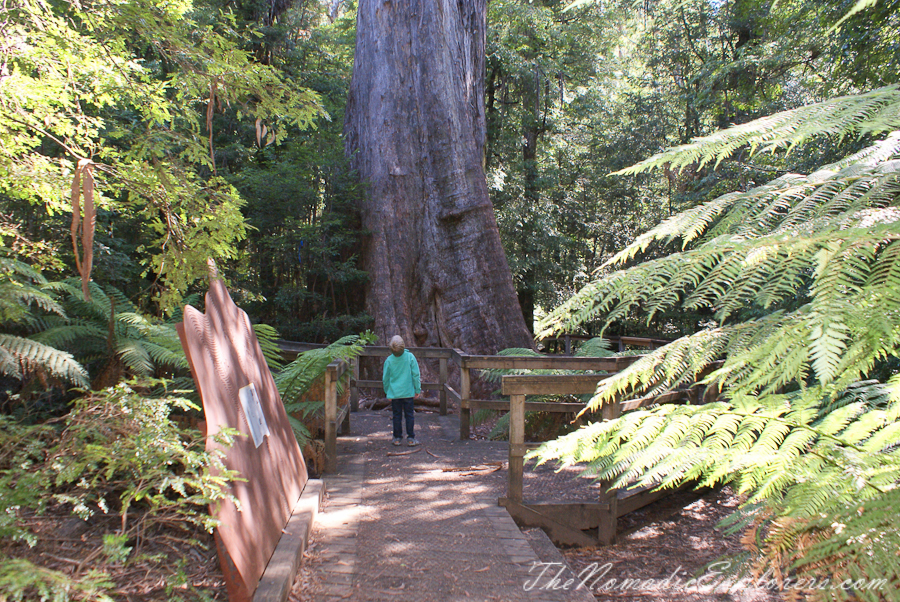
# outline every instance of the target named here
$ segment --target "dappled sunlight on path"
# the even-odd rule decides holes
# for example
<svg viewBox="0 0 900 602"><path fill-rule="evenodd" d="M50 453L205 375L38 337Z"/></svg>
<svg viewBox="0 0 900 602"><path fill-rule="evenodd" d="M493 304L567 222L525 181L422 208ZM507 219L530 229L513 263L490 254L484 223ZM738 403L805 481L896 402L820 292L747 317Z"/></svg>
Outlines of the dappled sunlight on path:
<svg viewBox="0 0 900 602"><path fill-rule="evenodd" d="M454 417L420 413L416 417L421 448L393 447L391 442L389 413L361 412L353 415L351 434L338 440L339 471L326 477L326 502L313 536L309 565L316 581L312 599L375 602L402 599L425 602L466 600L531 601L593 600L585 591L559 591L527 587L534 580L536 563L562 560L553 546L540 546L540 556L528 541L543 534L525 537L496 499L505 494L507 446L504 442L458 441ZM547 497L556 480L572 488L572 474L560 475L543 468L529 479L541 497ZM592 484L584 478L573 495L590 496ZM497 471L491 463L503 462L503 468Z"/></svg>

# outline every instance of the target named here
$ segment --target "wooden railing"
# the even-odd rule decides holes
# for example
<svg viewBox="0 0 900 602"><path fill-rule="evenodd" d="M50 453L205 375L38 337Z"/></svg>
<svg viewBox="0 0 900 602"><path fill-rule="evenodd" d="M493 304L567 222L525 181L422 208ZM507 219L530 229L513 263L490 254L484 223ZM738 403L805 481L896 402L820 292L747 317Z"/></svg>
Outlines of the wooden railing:
<svg viewBox="0 0 900 602"><path fill-rule="evenodd" d="M457 399L460 409L460 439L467 440L470 436L471 411L475 409L490 409L503 410L508 409L508 402L471 398L471 371L487 369L532 369L573 370L616 372L623 369L641 357L639 356L603 358L582 358L550 355L541 357L527 356L491 356L469 355L456 351L455 355L460 367L461 390Z"/></svg>
<svg viewBox="0 0 900 602"><path fill-rule="evenodd" d="M325 375L325 472L335 472L337 465L337 435L340 427L341 432L349 432L350 411L355 412L359 410L359 388L373 388L383 390L382 380L360 380L360 358L383 358L391 354L390 347L367 346L353 362L335 361L328 365ZM459 396L449 384L448 379L449 372L448 363L455 354L454 350L438 348L412 348L408 350L419 360L439 360L439 382L422 382L422 389L428 391L438 391L440 400L439 405L441 415L446 415L447 411L448 394L458 400ZM338 407L337 385L339 380L348 370L352 371L349 381L349 402L346 406Z"/></svg>
<svg viewBox="0 0 900 602"><path fill-rule="evenodd" d="M438 348L409 348L418 360L438 360L438 382L422 382L422 390L439 392L440 415L446 415L449 401L453 402L460 411L460 440L468 440L471 434L471 414L473 410L484 409L507 411L511 409L511 401L480 399L472 396L472 383L478 370L494 369L513 370L530 369L618 372L642 356L598 358L591 357L583 358L560 355L532 356L500 356L470 355L456 349ZM329 365L326 372L325 437L326 471L333 471L336 466L336 438L340 426L343 431L349 430L349 412L359 410L359 389L364 388L382 389L382 380L360 380L360 360L364 358L384 358L391 354L389 347L367 346L353 362L336 361ZM550 394L558 390L568 394L592 393L602 375L565 375L560 377L534 376L519 377L505 376L502 382L517 383L517 377L547 388L542 394ZM618 411L624 411L648 403L665 403L693 395L696 403L696 388L690 392L676 391L651 398L631 400L621 405ZM568 404L528 402L525 409L544 411L581 411L577 404ZM349 404L340 409L337 405L337 382L348 370L352 371L349 378ZM458 373L458 389L450 381L450 363L455 366Z"/></svg>
<svg viewBox="0 0 900 602"><path fill-rule="evenodd" d="M612 489L609 482L601 483L602 498L577 502L564 502L524 499L524 457L528 449L538 445L525 442L525 411L577 413L586 408L584 403L527 401L529 395L586 395L595 393L599 382L638 360L641 356L603 358L580 358L555 355L541 356L495 356L469 355L454 349L432 348L409 349L420 360L439 360L438 383L422 383L422 389L440 392L440 413L447 414L448 398L460 408L460 439L467 440L470 435L470 412L479 408L510 412L507 496L498 500L520 524L544 528L556 543L582 546L603 545L615 543L617 519L658 499L667 493L645 488ZM360 388L382 388L382 380L360 380L359 358L350 363L338 361L328 365L325 377L325 470L330 473L337 468L336 440L339 424L345 432L349 427L350 411L358 411ZM606 404L601 407L602 420L614 419L623 412L654 404L669 403L707 403L719 397L717 388L695 385L653 396ZM604 373L557 375L508 375L501 378L501 391L509 400L471 398L471 385L475 371L487 369L521 370L526 369L591 371ZM337 382L351 369L350 400L340 409L337 404ZM383 358L391 354L388 347L366 347L359 357ZM449 383L450 362L458 368L459 391ZM716 362L696 377L698 381L721 364ZM586 534L590 529L596 529L596 535Z"/></svg>
<svg viewBox="0 0 900 602"><path fill-rule="evenodd" d="M638 347L652 350L663 346L671 342L671 340L658 338L609 335L602 337L610 342L614 348L620 352L629 347ZM556 337L545 338L538 341L538 348L550 349L554 352L570 355L574 352L573 343L585 342L596 337L580 335L564 334Z"/></svg>
<svg viewBox="0 0 900 602"><path fill-rule="evenodd" d="M426 391L439 391L440 415L446 415L447 411L448 387L448 363L456 352L450 349L442 348L409 348L408 350L419 360L439 360L438 382L421 382L422 389ZM359 380L359 360L354 362L354 371L350 386L350 404L353 411L358 411L359 388L373 388L383 390L382 380ZM387 358L391 353L390 348L381 346L366 346L358 358Z"/></svg>
<svg viewBox="0 0 900 602"><path fill-rule="evenodd" d="M506 407L509 411L508 494L499 501L520 524L544 528L555 542L568 545L607 545L615 543L617 518L655 501L668 493L644 487L613 490L608 482L601 482L601 501L591 500L574 503L563 503L552 501L524 501L524 457L528 448L538 446L525 443L525 411L562 412L570 413L583 411L585 404L579 403L526 402L527 395L585 395L594 393L600 381L611 376L607 375L513 375L501 377L501 392L509 397ZM655 404L684 402L691 403L706 403L714 400L718 394L717 388L696 385L689 388L674 390L658 395L604 404L601 408L601 419L609 420L619 417L623 412ZM583 530L597 528L596 540L592 540Z"/></svg>
<svg viewBox="0 0 900 602"><path fill-rule="evenodd" d="M598 358L579 358L563 356L498 356L470 355L456 349L438 348L409 348L418 360L439 360L438 382L422 382L422 390L438 391L440 399L439 406L441 415L447 415L448 399L453 401L460 411L460 439L467 440L470 436L471 411L479 409L509 410L509 402L501 400L492 400L472 398L471 385L476 370L493 369L541 369L597 371L614 372L622 369L635 361L638 357ZM333 471L336 464L336 439L339 424L343 424L345 430L349 427L349 415L346 411L339 413L336 388L337 381L348 369L352 371L349 383L350 390L349 411L359 411L359 389L364 388L382 389L382 380L360 380L360 358L385 358L391 353L389 347L367 346L356 360L348 364L344 362L335 362L329 365L326 375L326 421L325 437L326 471ZM449 365L452 361L459 373L459 390L449 382ZM566 377L578 380L582 376ZM597 377L591 377L595 386ZM557 403L548 406L559 407Z"/></svg>
<svg viewBox="0 0 900 602"><path fill-rule="evenodd" d="M349 432L350 424L350 408L349 404L339 408L337 402L337 386L339 381L351 366L347 361L338 360L329 364L326 369L324 386L325 396L325 415L324 426L325 462L324 471L333 473L337 467L337 437L339 424L342 432Z"/></svg>

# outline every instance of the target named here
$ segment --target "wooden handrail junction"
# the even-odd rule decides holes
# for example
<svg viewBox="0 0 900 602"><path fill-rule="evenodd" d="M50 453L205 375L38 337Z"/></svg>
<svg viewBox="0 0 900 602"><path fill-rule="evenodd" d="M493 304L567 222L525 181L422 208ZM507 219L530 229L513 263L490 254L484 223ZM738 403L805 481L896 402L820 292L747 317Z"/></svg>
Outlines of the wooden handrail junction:
<svg viewBox="0 0 900 602"><path fill-rule="evenodd" d="M486 400L471 398L471 370L480 369L502 369L509 370L534 369L600 371L609 373L620 371L642 356L596 358L592 357L544 356L499 356L467 355L455 349L454 359L459 362L461 387L457 399L460 409L460 440L467 440L470 436L471 411L475 409L508 409L507 405L498 406L496 400Z"/></svg>
<svg viewBox="0 0 900 602"><path fill-rule="evenodd" d="M501 377L501 393L510 397L507 405L510 415L507 496L498 500L520 524L544 528L555 542L562 544L586 546L611 544L615 542L617 519L670 493L645 487L637 488L612 489L609 482L601 482L602 498L598 501L587 501L572 503L548 502L527 502L523 499L524 479L524 457L530 445L525 442L525 412L534 410L548 412L577 412L583 410L586 404L572 403L535 403L526 401L527 395L582 395L595 393L599 383L610 375L511 375ZM615 401L601 406L602 420L609 420L619 417L622 412L656 404L684 402L692 403L713 401L718 390L693 387L626 401ZM597 528L596 539L592 538L583 531Z"/></svg>

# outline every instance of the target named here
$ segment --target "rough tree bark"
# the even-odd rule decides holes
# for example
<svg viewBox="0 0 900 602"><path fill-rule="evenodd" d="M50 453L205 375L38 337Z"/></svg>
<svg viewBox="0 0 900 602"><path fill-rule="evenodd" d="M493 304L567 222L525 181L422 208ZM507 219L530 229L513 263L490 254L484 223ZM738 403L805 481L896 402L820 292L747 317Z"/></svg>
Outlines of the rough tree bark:
<svg viewBox="0 0 900 602"><path fill-rule="evenodd" d="M484 176L483 153L485 137L484 80L486 0L360 0L358 12L356 54L345 123L346 145L353 165L369 188L361 210L363 226L368 232L363 248L363 265L370 275L366 305L375 321L376 332L384 341L394 334L401 334L410 346L456 347L473 353L491 353L506 347L530 347L532 342L522 316L499 235Z"/></svg>

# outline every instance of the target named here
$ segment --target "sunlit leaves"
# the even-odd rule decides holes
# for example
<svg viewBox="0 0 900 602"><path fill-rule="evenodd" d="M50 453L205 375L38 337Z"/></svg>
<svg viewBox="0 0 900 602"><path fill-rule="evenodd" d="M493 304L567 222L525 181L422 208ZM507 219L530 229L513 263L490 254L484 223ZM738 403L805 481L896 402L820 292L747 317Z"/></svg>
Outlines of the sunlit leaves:
<svg viewBox="0 0 900 602"><path fill-rule="evenodd" d="M6 57L0 87L0 192L46 206L49 213L66 212L65 188L78 161L89 159L95 163L99 206L105 210L120 211L145 218L152 243L141 249L144 263L157 277L158 303L169 309L192 282L203 275L207 257L233 258L237 242L245 236L240 197L234 189L209 174L216 171L214 148L209 145L211 122L202 118L207 105L213 113L238 105L248 121L258 117L267 123L274 143L284 140L287 127L309 127L323 112L314 93L285 78L243 49L231 16L223 12L208 24L199 19L193 3L137 0L84 4L67 2L50 4L34 0L17 0L0 18L0 52Z"/></svg>

